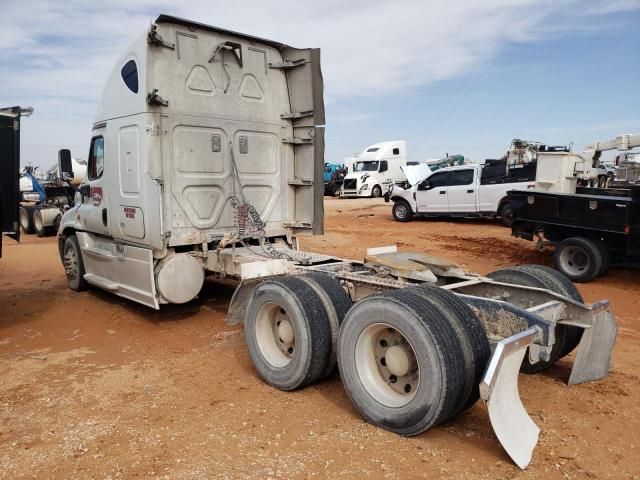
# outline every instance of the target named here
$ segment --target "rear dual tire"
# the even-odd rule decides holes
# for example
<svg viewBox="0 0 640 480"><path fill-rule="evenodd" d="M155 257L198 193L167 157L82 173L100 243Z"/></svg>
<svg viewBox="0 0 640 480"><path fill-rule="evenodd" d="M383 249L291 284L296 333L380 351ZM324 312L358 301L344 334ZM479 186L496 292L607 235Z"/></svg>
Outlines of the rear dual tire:
<svg viewBox="0 0 640 480"><path fill-rule="evenodd" d="M44 219L40 210L35 210L33 217L33 224L35 232L38 237L44 237L47 233L47 228L44 223Z"/></svg>
<svg viewBox="0 0 640 480"><path fill-rule="evenodd" d="M573 283L565 276L559 272L546 266L536 265L523 265L515 267L498 270L487 275L491 279L501 282L546 289L577 301L583 303L583 298ZM527 351L520 370L524 373L537 373L550 367L560 359L567 355L576 348L581 338L582 328L563 325L557 325L555 329L555 341L548 361L541 360L535 363L531 363Z"/></svg>
<svg viewBox="0 0 640 480"><path fill-rule="evenodd" d="M22 229L25 234L34 234L34 229L33 218L35 210L35 207L31 205L24 205L20 206L19 215L20 225Z"/></svg>
<svg viewBox="0 0 640 480"><path fill-rule="evenodd" d="M250 356L260 376L269 384L281 390L289 391L302 388L329 375L335 370L337 338L340 325L351 304L350 298L334 278L322 273L311 273L306 275L294 276L267 280L258 285L252 292L248 302L245 318L245 339Z"/></svg>
<svg viewBox="0 0 640 480"><path fill-rule="evenodd" d="M490 356L489 343L476 316L450 292L437 292L428 288L418 287L398 290L368 297L359 302L349 311L341 328L338 343L338 359L342 380L348 395L361 416L374 425L404 435L416 435L451 418L474 403L478 397L478 383Z"/></svg>
<svg viewBox="0 0 640 480"><path fill-rule="evenodd" d="M370 423L403 435L415 435L449 419L473 405L479 397L478 386L490 356L489 344L481 324L470 308L452 293L437 288L420 286L369 296L352 306L349 297L335 278L321 273L267 280L256 287L250 297L245 318L245 334L249 353L259 374L267 383L282 390L295 390L311 384L333 370L332 341L337 321L338 328L337 353L343 384L356 409Z"/></svg>

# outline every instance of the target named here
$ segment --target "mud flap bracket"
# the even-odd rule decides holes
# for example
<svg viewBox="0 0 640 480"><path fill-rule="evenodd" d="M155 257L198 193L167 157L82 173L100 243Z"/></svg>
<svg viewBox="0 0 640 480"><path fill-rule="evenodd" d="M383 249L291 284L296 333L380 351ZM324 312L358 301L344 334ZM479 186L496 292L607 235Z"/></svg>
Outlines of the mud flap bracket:
<svg viewBox="0 0 640 480"><path fill-rule="evenodd" d="M492 427L499 441L507 453L521 469L527 468L531 460L533 451L538 441L540 430L528 415L521 401L518 390L518 375L527 347L534 343L540 332L539 328L535 327L504 339L497 343L480 385L480 394L487 406Z"/></svg>

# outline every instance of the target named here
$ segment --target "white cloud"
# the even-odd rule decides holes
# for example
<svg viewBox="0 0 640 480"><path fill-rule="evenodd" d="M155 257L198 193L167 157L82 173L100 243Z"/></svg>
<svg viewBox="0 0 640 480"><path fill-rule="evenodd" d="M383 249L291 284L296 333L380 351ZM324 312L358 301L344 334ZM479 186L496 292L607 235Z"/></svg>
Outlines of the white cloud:
<svg viewBox="0 0 640 480"><path fill-rule="evenodd" d="M252 0L229 2L202 0L179 2L172 0L107 1L68 0L64 2L45 0L2 1L3 26L0 30L0 105L33 104L36 114L25 122L25 145L83 145L101 94L103 82L113 62L133 36L150 24L158 13L163 12L304 47L321 47L327 103L338 103L356 97L372 97L398 93L414 87L457 76L489 62L506 44L533 40L545 35L551 21L558 31L568 27L582 3L578 0L485 0L478 2L447 0L407 0L395 1L373 0L307 2L292 0L273 2ZM593 2L587 13L594 15L640 8L638 0L619 0L611 2ZM24 149L37 162L55 161L55 149ZM364 118L366 113L354 112L343 117ZM81 149L73 154L84 156Z"/></svg>
<svg viewBox="0 0 640 480"><path fill-rule="evenodd" d="M589 6L585 9L584 13L592 15L599 15L606 14L627 12L640 9L640 0L610 0L608 1L601 1Z"/></svg>

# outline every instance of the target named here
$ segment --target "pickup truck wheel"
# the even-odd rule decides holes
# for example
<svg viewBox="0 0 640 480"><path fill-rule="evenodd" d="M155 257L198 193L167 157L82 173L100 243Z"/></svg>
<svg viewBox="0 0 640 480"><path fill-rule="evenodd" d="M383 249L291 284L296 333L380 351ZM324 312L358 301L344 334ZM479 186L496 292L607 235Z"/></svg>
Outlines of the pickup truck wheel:
<svg viewBox="0 0 640 480"><path fill-rule="evenodd" d="M62 258L68 285L69 288L75 291L85 291L88 285L84 278L85 270L78 241L76 235L68 235L64 241Z"/></svg>
<svg viewBox="0 0 640 480"><path fill-rule="evenodd" d="M505 202L500 209L500 216L502 221L505 226L510 227L514 224L514 211L512 206L510 202Z"/></svg>
<svg viewBox="0 0 640 480"><path fill-rule="evenodd" d="M392 208L392 214L395 220L399 222L407 222L411 221L413 217L413 213L411 207L407 201L403 200L396 200Z"/></svg>
<svg viewBox="0 0 640 480"><path fill-rule="evenodd" d="M259 374L267 383L281 390L289 391L304 387L320 378L326 372L331 350L331 328L326 309L321 297L314 288L302 279L294 277L267 280L255 287L249 299L245 319L245 338L247 347L253 363Z"/></svg>
<svg viewBox="0 0 640 480"><path fill-rule="evenodd" d="M337 361L337 339L340 327L347 313L353 304L351 299L338 280L334 277L325 273L317 272L311 272L299 277L310 285L322 299L329 321L331 332L331 350L328 363L322 378L328 377L335 373Z"/></svg>
<svg viewBox="0 0 640 480"><path fill-rule="evenodd" d="M587 282L593 280L602 271L603 261L602 252L596 243L590 239L579 237L571 237L560 242L556 247L554 254L554 259L556 268L574 282Z"/></svg>
<svg viewBox="0 0 640 480"><path fill-rule="evenodd" d="M380 186L378 185L374 185L371 191L371 194L372 198L380 198L382 195L382 190Z"/></svg>
<svg viewBox="0 0 640 480"><path fill-rule="evenodd" d="M22 229L25 234L34 234L33 221L33 217L35 209L32 205L25 205L20 207L19 215L20 225Z"/></svg>
<svg viewBox="0 0 640 480"><path fill-rule="evenodd" d="M456 411L462 401L467 367L459 338L441 310L408 289L404 289L367 297L355 304L348 313L341 328L338 340L338 362L345 390L361 416L374 425L404 435L416 435L450 418Z"/></svg>

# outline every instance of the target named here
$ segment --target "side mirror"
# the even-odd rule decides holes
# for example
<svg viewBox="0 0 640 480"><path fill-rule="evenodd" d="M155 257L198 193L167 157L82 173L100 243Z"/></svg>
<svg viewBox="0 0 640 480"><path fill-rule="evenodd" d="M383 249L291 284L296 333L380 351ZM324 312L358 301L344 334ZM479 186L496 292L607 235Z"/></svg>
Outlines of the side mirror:
<svg viewBox="0 0 640 480"><path fill-rule="evenodd" d="M67 181L73 179L74 175L72 165L71 154L70 150L66 149L61 149L58 153L58 169L61 180Z"/></svg>
<svg viewBox="0 0 640 480"><path fill-rule="evenodd" d="M419 190L428 190L432 187L427 179L419 184Z"/></svg>
<svg viewBox="0 0 640 480"><path fill-rule="evenodd" d="M90 185L88 184L83 184L79 187L79 191L83 196L84 197L90 197L91 193L90 192Z"/></svg>

